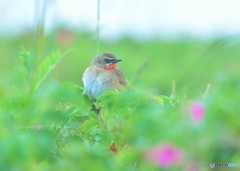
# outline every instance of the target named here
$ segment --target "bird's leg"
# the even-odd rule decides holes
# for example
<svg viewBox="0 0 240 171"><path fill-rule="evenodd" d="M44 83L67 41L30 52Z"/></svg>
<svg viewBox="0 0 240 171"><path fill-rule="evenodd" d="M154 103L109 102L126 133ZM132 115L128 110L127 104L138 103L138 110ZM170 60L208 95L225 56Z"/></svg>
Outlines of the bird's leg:
<svg viewBox="0 0 240 171"><path fill-rule="evenodd" d="M100 114L102 108L96 100L92 103L91 111L92 110L94 111L98 114Z"/></svg>

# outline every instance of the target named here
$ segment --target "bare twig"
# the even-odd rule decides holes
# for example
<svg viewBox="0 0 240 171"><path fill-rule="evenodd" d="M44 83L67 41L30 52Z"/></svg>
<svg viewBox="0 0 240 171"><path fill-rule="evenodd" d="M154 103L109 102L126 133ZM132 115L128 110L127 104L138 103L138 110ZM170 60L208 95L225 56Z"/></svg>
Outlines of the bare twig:
<svg viewBox="0 0 240 171"><path fill-rule="evenodd" d="M97 25L96 29L97 35L97 45L96 50L98 55L100 49L99 45L100 46L99 44L101 43L99 43L100 39L100 0L97 0Z"/></svg>

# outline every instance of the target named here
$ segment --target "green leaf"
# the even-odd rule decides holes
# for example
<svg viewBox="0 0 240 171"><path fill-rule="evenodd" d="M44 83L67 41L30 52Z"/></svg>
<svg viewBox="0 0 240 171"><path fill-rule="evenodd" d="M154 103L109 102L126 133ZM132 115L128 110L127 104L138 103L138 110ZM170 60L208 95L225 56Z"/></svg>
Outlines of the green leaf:
<svg viewBox="0 0 240 171"><path fill-rule="evenodd" d="M62 59L64 55L61 55L59 51L57 51L51 54L51 55L46 57L45 59L42 63L37 70L36 75L36 76L31 87L31 91L30 92L31 94L37 90L42 83L50 73L56 66L61 59Z"/></svg>
<svg viewBox="0 0 240 171"><path fill-rule="evenodd" d="M32 71L35 67L36 63L35 63L36 61L35 56L29 51L28 51L23 48L22 49L19 53L19 58L21 61L23 66L22 70L26 70L25 71L28 75L29 76Z"/></svg>

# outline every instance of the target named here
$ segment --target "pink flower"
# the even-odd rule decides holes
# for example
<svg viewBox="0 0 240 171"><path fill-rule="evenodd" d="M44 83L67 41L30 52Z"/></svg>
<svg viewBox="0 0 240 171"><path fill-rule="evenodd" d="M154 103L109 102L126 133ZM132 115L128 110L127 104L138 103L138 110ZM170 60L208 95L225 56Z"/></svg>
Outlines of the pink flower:
<svg viewBox="0 0 240 171"><path fill-rule="evenodd" d="M150 149L147 153L147 160L154 163L164 167L175 165L179 164L182 160L183 159L183 155L181 151L176 147L170 144L160 144Z"/></svg>
<svg viewBox="0 0 240 171"><path fill-rule="evenodd" d="M202 102L198 101L196 101L192 103L189 107L189 112L191 113L191 117L193 121L200 122L204 119L205 109L205 108Z"/></svg>
<svg viewBox="0 0 240 171"><path fill-rule="evenodd" d="M41 130L42 129L42 125L40 124L38 124L36 128L38 129L36 130Z"/></svg>

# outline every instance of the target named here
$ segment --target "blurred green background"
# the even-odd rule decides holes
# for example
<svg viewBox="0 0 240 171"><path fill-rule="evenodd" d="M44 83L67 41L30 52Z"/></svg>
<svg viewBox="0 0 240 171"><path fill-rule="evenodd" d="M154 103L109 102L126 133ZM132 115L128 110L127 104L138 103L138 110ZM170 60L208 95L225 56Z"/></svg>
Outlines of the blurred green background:
<svg viewBox="0 0 240 171"><path fill-rule="evenodd" d="M54 71L52 75L54 79L62 81L70 81L82 86L81 80L83 71L90 63L93 57L102 52L111 52L123 60L119 66L124 72L128 79L135 85L144 86L158 93L168 95L171 93L171 89L172 81L175 79L178 93L187 95L199 93L199 91L204 91L208 83L214 83L214 78L220 75L224 72L227 72L239 74L239 48L240 44L237 37L228 37L216 38L213 40L201 40L188 36L184 36L177 38L172 38L168 39L159 37L152 39L137 41L129 37L123 37L119 40L112 41L101 41L99 53L96 50L96 41L94 33L79 31L71 31L63 29L53 31L44 37L44 44L41 45L41 57L49 54L59 48L63 52L68 51L65 57ZM1 39L1 52L2 56L1 63L1 71L2 75L7 75L10 70L18 68L19 63L19 51L23 48L32 50L32 52L38 55L39 47L37 37L31 32L26 32L19 36L13 37L5 37Z"/></svg>
<svg viewBox="0 0 240 171"><path fill-rule="evenodd" d="M239 162L239 117L240 83L239 79L240 45L236 38L220 38L212 40L201 40L185 36L173 39L156 38L147 40L137 41L129 37L123 37L116 41L100 41L100 51L113 53L123 60L119 65L138 92L126 92L121 95L108 94L98 101L105 106L100 118L90 109L91 103L82 96L82 73L96 54L96 41L94 33L83 31L71 31L63 28L59 28L41 38L42 42L38 43L35 32L27 31L18 36L2 37L0 47L1 57L0 78L1 120L0 148L1 154L1 170L60 170L79 170L120 170L157 170L163 168L146 164L143 155L146 149L157 143L168 142L181 146L187 154L183 165L164 168L167 170L185 170L193 168L207 171L210 162ZM199 125L189 120L188 105L195 100L203 101L206 118L203 123ZM111 142L115 142L121 152L117 155L112 156L108 149ZM59 53L51 55L57 48L64 56L58 63ZM208 83L212 86L204 96ZM149 93L157 97L155 101L149 97ZM52 62L44 62L48 57ZM38 84L39 81L39 87L30 89ZM134 166L135 162L140 163ZM127 143L130 147L125 147Z"/></svg>
<svg viewBox="0 0 240 171"><path fill-rule="evenodd" d="M231 37L220 36L216 38L202 39L184 35L172 38L157 36L153 38L136 39L130 36L123 36L116 40L96 39L96 32L92 32L83 28L73 29L62 26L57 27L53 30L44 33L44 26L42 22L35 30L26 30L20 34L0 34L0 53L1 57L0 70L0 170L6 171L79 170L87 171L96 170L102 171L109 170L129 171L160 170L180 170L191 171L210 170L209 162L224 163L240 163L240 116L240 108L238 104L240 100L240 47L239 36ZM112 52L119 58L123 60L119 66L134 87L134 91L126 90L119 92L106 92L95 103L83 94L82 75L84 71L94 57L103 52ZM147 154L157 145L163 146L167 144L182 152L181 160L164 167L159 161L148 161ZM203 117L200 122L196 122L190 117L195 114L190 110L194 103L201 104L199 109ZM97 106L101 106L102 110L100 115L90 109L93 103ZM214 170L230 170L233 168L218 167ZM158 151L157 157L163 155ZM99 44L99 52L97 52L97 44Z"/></svg>

